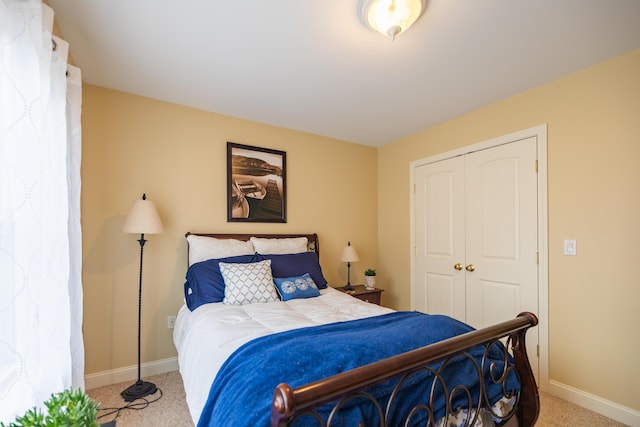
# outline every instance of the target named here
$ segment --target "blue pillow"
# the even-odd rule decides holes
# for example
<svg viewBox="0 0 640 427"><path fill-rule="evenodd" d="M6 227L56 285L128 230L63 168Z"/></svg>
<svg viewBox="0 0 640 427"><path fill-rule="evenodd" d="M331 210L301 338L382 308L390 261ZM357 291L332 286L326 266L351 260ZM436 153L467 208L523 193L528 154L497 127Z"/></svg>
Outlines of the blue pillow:
<svg viewBox="0 0 640 427"><path fill-rule="evenodd" d="M327 281L323 275L319 262L318 256L314 251L294 254L256 254L263 259L270 259L273 277L282 277L284 278L301 276L308 272L319 289L323 289L327 287Z"/></svg>
<svg viewBox="0 0 640 427"><path fill-rule="evenodd" d="M318 297L320 293L315 283L308 272L303 275L295 277L281 278L274 278L273 280L275 284L282 301L287 301L292 299Z"/></svg>
<svg viewBox="0 0 640 427"><path fill-rule="evenodd" d="M224 300L225 284L219 265L220 262L233 263L250 263L262 261L256 254L251 255L242 255L229 257L218 259L211 259L193 264L189 268L186 274L186 281L184 285L184 290L185 300L188 308L192 311L203 304L215 302L221 302Z"/></svg>

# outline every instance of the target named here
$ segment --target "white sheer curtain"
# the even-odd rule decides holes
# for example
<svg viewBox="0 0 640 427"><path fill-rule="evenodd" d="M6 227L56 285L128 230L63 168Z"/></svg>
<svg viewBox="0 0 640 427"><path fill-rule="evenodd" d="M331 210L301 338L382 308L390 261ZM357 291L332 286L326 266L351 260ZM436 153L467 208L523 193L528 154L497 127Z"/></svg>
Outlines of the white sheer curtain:
<svg viewBox="0 0 640 427"><path fill-rule="evenodd" d="M52 44L53 12L39 0L0 0L0 421L9 422L30 407L38 406L52 394L67 388L84 388L84 354L82 331L81 232L80 226L81 92L80 69L66 65L68 44L57 37Z"/></svg>

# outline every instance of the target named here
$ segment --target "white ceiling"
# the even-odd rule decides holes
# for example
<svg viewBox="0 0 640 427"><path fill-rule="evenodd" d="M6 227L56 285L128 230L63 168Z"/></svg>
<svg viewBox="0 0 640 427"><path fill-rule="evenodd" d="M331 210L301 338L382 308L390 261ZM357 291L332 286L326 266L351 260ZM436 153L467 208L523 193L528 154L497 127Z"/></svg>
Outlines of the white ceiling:
<svg viewBox="0 0 640 427"><path fill-rule="evenodd" d="M71 43L71 56L82 70L83 82L241 118L371 146L379 146L602 61L640 47L640 0L429 0L425 15L394 42L363 26L357 15L357 0L180 0L49 0L65 39Z"/></svg>

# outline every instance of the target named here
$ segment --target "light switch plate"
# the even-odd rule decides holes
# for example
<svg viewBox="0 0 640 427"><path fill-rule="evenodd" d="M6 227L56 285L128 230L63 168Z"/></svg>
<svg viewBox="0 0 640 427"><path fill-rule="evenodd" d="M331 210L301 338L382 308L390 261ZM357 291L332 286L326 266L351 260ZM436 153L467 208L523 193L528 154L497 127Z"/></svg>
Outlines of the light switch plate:
<svg viewBox="0 0 640 427"><path fill-rule="evenodd" d="M577 245L576 240L564 240L564 255L569 256L576 256L577 254Z"/></svg>

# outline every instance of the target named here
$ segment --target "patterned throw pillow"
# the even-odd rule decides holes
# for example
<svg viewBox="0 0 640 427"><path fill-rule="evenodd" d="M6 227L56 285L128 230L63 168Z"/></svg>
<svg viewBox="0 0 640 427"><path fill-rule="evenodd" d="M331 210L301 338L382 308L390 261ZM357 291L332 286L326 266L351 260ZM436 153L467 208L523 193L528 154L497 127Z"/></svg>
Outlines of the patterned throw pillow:
<svg viewBox="0 0 640 427"><path fill-rule="evenodd" d="M219 262L219 266L225 283L225 294L223 303L233 305L241 305L255 303L261 303L278 301L278 294L274 286L270 260L265 260L260 262L239 264Z"/></svg>
<svg viewBox="0 0 640 427"><path fill-rule="evenodd" d="M220 262L228 263L251 263L264 260L256 254L227 257L220 259L211 259L193 264L187 269L184 291L185 301L188 307L192 311L204 304L223 301L225 294L225 283L219 265Z"/></svg>
<svg viewBox="0 0 640 427"><path fill-rule="evenodd" d="M298 298L307 298L316 297L320 295L318 288L308 272L303 275L298 277L278 278L274 278L274 282L282 300L285 301Z"/></svg>
<svg viewBox="0 0 640 427"><path fill-rule="evenodd" d="M273 276L283 278L300 276L306 273L310 274L319 289L323 289L327 287L327 281L323 275L319 261L318 254L314 252L306 252L294 254L267 254L269 255L256 254L263 260L268 259L272 261L271 267Z"/></svg>

